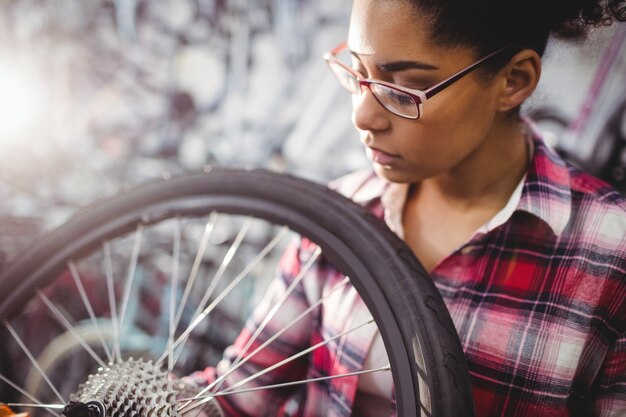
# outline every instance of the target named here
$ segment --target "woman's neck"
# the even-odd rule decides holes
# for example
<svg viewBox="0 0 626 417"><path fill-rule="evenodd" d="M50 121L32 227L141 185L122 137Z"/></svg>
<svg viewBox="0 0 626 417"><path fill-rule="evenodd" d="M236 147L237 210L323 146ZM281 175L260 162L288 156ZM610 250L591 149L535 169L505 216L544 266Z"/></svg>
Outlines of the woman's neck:
<svg viewBox="0 0 626 417"><path fill-rule="evenodd" d="M477 150L452 172L414 184L411 188L403 212L403 226L405 240L428 271L432 271L440 261L469 239L483 225L495 216L506 204L528 168L529 152L524 130L518 125L513 129L499 131L503 135L484 142L484 149Z"/></svg>
<svg viewBox="0 0 626 417"><path fill-rule="evenodd" d="M527 170L530 158L526 128L517 120L516 122L501 123L492 129L483 144L452 170L439 176L425 180L415 186L415 198L418 193L420 198L424 198L432 202L436 201L440 204L444 204L452 209L465 210L480 206L497 207L503 207Z"/></svg>

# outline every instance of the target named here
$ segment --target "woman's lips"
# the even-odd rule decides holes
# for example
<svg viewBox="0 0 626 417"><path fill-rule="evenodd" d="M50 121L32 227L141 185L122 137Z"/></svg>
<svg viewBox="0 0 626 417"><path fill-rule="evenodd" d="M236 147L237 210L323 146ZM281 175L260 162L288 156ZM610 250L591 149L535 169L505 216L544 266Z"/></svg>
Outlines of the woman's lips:
<svg viewBox="0 0 626 417"><path fill-rule="evenodd" d="M385 166L389 166L395 164L400 158L400 156L387 153L383 151L379 150L375 148L368 147L366 150L366 154L370 160L378 164Z"/></svg>

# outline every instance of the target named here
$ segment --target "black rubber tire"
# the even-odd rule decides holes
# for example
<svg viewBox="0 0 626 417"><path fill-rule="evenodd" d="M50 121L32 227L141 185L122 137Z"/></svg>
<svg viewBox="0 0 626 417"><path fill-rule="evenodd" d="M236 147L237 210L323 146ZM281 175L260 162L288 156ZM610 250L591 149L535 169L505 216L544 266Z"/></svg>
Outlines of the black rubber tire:
<svg viewBox="0 0 626 417"><path fill-rule="evenodd" d="M214 168L207 174L172 179L143 186L83 210L66 223L46 236L32 249L7 269L0 279L2 288L12 288L0 300L0 319L8 319L17 314L34 293L64 269L67 260L80 258L101 245L104 241L134 230L138 223L149 224L174 216L199 215L214 211L249 215L287 226L321 246L324 254L340 271L348 276L370 309L380 329L393 370L398 416L420 416L418 373L428 384L433 417L474 416L469 376L460 342L444 302L429 276L408 247L380 221L360 206L326 187L302 179L263 170L242 170ZM424 363L420 363L420 347Z"/></svg>

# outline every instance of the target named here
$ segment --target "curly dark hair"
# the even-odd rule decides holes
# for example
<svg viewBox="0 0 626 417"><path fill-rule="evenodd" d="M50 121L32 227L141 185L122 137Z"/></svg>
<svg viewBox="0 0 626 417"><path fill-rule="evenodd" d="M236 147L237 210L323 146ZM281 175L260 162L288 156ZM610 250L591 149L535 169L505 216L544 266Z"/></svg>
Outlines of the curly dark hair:
<svg viewBox="0 0 626 417"><path fill-rule="evenodd" d="M484 55L503 46L511 44L524 48L535 49L541 56L545 50L550 35L567 39L579 39L585 36L590 27L608 25L615 21L626 21L626 0L444 0L403 0L414 8L420 16L428 20L432 40L440 45L447 46L465 45L476 49L477 54Z"/></svg>

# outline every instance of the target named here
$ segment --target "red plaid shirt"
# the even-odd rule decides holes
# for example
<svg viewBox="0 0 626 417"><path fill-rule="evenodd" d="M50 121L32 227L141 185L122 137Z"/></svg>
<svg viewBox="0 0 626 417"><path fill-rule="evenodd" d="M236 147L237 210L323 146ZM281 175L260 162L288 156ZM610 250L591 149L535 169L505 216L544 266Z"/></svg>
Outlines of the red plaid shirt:
<svg viewBox="0 0 626 417"><path fill-rule="evenodd" d="M431 274L451 314L465 352L472 380L477 416L626 416L626 200L605 184L568 166L546 147L535 132L533 159L524 181L516 207L504 222L494 228L479 231L466 243L438 263ZM348 286L338 291L319 309L228 378L229 384L287 357L296 351L329 338L365 320L369 314L354 289ZM306 392L270 390L232 396L229 401L219 400L235 415L274 415L278 409L306 416L350 416L358 382L357 376L308 385ZM377 329L367 326L313 352L310 356L278 369L246 387L274 383L288 379L341 374L361 369ZM342 277L328 265L318 262L263 333L256 346L340 282ZM315 248L305 241L287 251L282 261L280 279L275 281L272 294L232 347L228 349L218 371L225 368L248 338L262 317L298 273ZM346 178L338 187L380 217L393 218L382 197L389 184L369 173L359 173ZM302 410L286 399L288 395L308 398ZM212 370L194 374L200 384L214 377Z"/></svg>

